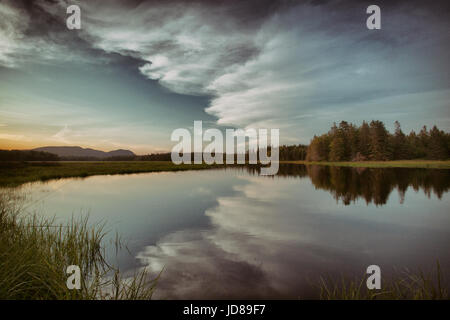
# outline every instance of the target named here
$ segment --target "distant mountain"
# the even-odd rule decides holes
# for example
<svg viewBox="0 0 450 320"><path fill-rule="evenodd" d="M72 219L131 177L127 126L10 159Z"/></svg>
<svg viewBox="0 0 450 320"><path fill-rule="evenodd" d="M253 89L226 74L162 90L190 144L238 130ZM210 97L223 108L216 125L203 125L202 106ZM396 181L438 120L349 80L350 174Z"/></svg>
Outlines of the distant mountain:
<svg viewBox="0 0 450 320"><path fill-rule="evenodd" d="M62 158L67 157L73 157L96 158L103 159L113 157L136 156L133 152L129 150L125 150L121 149L108 152L106 152L89 148L82 148L78 146L46 146L48 147L43 147L32 149L34 151L41 151L50 153L55 154Z"/></svg>

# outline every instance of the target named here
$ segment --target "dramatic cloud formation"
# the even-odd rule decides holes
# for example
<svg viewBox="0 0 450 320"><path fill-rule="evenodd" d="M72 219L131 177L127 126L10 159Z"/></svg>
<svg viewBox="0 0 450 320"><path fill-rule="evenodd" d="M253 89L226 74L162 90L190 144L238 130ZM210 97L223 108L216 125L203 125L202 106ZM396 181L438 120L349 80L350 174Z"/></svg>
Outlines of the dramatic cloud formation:
<svg viewBox="0 0 450 320"><path fill-rule="evenodd" d="M23 33L28 25L28 16L23 14L20 10L11 6L1 3L0 4L0 64L11 67L15 66L15 63L13 55L17 52L24 49L25 44L21 41L23 37Z"/></svg>
<svg viewBox="0 0 450 320"><path fill-rule="evenodd" d="M90 5L85 8L87 18L85 25L86 37L91 41L93 46L108 52L113 52L132 56L145 62L139 69L144 75L153 80L157 80L164 86L178 93L189 94L211 94L216 91L208 89L209 84L235 66L244 64L258 53L258 47L253 38L258 30L256 26L250 28L246 26L256 23L252 21L241 21L230 13L230 8L224 5L215 7L198 3L194 4L165 2L158 3L144 2L132 8L126 8L124 4L109 8L106 12L97 5ZM236 7L240 9L237 5L231 4L231 8Z"/></svg>
<svg viewBox="0 0 450 320"><path fill-rule="evenodd" d="M375 118L386 121L388 125L399 119L406 130L414 129L423 124L436 124L445 129L450 127L448 108L450 93L449 61L446 55L450 41L447 17L450 5L437 1L432 3L399 1L381 2L382 14L382 30L368 30L365 25L367 1L276 1L221 1L217 2L147 1L114 1L106 4L102 1L36 1L26 5L10 1L0 4L1 29L0 64L9 67L17 67L30 61L44 63L59 61L93 64L99 69L105 64L127 64L150 81L155 82L176 94L206 97L210 102L199 106L208 114L215 117L218 125L231 126L281 128L281 143L308 142L312 135L323 132L335 121L346 120L358 122ZM66 6L77 3L82 9L82 29L78 32L70 32L65 28Z"/></svg>

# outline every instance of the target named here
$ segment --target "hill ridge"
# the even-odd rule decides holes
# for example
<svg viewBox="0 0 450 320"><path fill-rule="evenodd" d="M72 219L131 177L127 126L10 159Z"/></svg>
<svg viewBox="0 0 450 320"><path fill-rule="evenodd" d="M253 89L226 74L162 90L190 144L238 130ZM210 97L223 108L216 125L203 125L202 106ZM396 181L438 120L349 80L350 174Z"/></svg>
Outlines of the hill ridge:
<svg viewBox="0 0 450 320"><path fill-rule="evenodd" d="M58 155L60 157L81 157L104 158L122 156L136 156L132 151L124 149L118 149L105 152L105 151L98 150L91 148L85 148L78 146L46 146L32 149L32 151L42 151Z"/></svg>

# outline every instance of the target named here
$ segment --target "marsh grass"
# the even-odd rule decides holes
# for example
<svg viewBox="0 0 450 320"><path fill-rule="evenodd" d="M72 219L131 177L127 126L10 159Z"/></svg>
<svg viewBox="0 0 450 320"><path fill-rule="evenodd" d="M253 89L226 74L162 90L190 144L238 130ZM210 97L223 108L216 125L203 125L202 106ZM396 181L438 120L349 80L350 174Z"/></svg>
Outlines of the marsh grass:
<svg viewBox="0 0 450 320"><path fill-rule="evenodd" d="M314 161L294 160L292 161L280 161L280 163L289 163L309 165L333 166L348 167L354 167L377 168L425 168L446 169L450 169L450 160L403 160L381 161L348 161L340 162L318 161Z"/></svg>
<svg viewBox="0 0 450 320"><path fill-rule="evenodd" d="M184 164L176 165L169 161L67 161L41 162L0 162L0 186L7 187L14 187L29 182L68 178L83 178L96 175L131 174L135 173L181 171L190 170L199 170L230 167L239 167L242 165L224 165L216 164L212 165L204 164ZM352 167L385 168L395 167L418 168L431 168L450 169L450 161L420 160L406 160L402 161L371 161L349 162L318 162L296 161L280 161L280 163L288 163L310 165L337 166Z"/></svg>
<svg viewBox="0 0 450 320"><path fill-rule="evenodd" d="M385 281L382 279L380 290L369 290L366 285L366 275L358 279L347 279L343 277L337 280L330 278L321 278L319 286L320 290L320 299L329 300L430 300L448 300L449 296L448 292L439 262L437 262L436 271L425 273L421 270L414 272L407 269L401 271L397 271Z"/></svg>
<svg viewBox="0 0 450 320"><path fill-rule="evenodd" d="M176 165L170 161L77 161L72 162L61 161L59 162L0 162L0 186L9 187L14 187L28 182L41 181L46 181L54 179L71 178L78 177L82 178L97 175L127 174L153 172L162 172L209 169L223 167L223 165L191 164L184 164Z"/></svg>
<svg viewBox="0 0 450 320"><path fill-rule="evenodd" d="M73 219L67 224L56 224L55 219L49 219L33 214L24 214L23 208L25 201L24 196L17 192L10 191L0 193L0 299L59 299L77 299L85 300L97 299L126 300L151 299L160 275L149 275L145 269L141 269L128 276L112 265L105 259L106 255L103 244L105 236L104 225L89 226L87 218ZM382 277L382 290L368 290L366 286L366 275L357 279L347 279L343 277L337 280L332 278L321 278L317 285L320 293L320 299L341 299L345 300L376 299L417 299L421 300L432 299L449 299L448 284L445 280L438 262L435 271L427 273L420 271L414 272L407 270L396 272L390 277ZM66 269L70 265L79 265L81 270L81 290L69 290L66 285L67 278ZM113 243L117 253L125 247L117 235Z"/></svg>
<svg viewBox="0 0 450 320"><path fill-rule="evenodd" d="M24 197L14 192L0 194L0 299L150 299L154 290L157 278L151 278L145 270L138 271L130 277L124 277L120 270L109 264L105 259L105 250L102 245L105 234L103 225L88 226L88 218L73 219L66 225L56 225L55 220L41 217L35 214L31 215L24 215L20 212ZM66 285L67 278L66 269L70 265L78 265L81 270L81 290L69 290ZM115 245L121 246L120 242Z"/></svg>

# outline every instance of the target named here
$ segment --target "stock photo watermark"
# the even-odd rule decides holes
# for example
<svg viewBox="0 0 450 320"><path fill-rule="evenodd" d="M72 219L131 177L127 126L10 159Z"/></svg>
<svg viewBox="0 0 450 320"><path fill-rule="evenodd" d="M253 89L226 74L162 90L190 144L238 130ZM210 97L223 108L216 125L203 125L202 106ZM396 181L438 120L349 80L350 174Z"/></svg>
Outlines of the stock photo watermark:
<svg viewBox="0 0 450 320"><path fill-rule="evenodd" d="M66 13L69 15L66 20L66 25L69 30L81 30L81 8L77 5L69 5L66 10ZM366 20L366 27L370 30L381 30L381 8L377 5L369 5L366 10L366 14L371 14Z"/></svg>
<svg viewBox="0 0 450 320"><path fill-rule="evenodd" d="M81 29L81 10L79 6L77 5L71 5L67 7L66 12L69 15L66 20L66 25L69 30L77 30Z"/></svg>
<svg viewBox="0 0 450 320"><path fill-rule="evenodd" d="M279 166L279 129L270 129L270 143L268 133L269 129L225 129L225 141L221 130L214 128L207 129L203 134L203 125L202 121L194 121L193 134L193 138L189 129L183 128L179 128L174 130L171 135L171 141L180 142L172 148L171 155L172 162L175 164L192 164L192 152L193 154L193 164L223 164L225 159L225 164L245 164L247 154L249 164L256 164L269 165L271 166L261 168L261 175L274 175L278 172ZM206 146L203 150L203 142L211 142Z"/></svg>
<svg viewBox="0 0 450 320"><path fill-rule="evenodd" d="M66 274L67 274L71 275L67 278L66 285L69 290L74 290L74 289L78 290L81 289L81 271L79 266L75 265L69 265L66 270Z"/></svg>
<svg viewBox="0 0 450 320"><path fill-rule="evenodd" d="M381 28L381 10L379 6L375 5L371 5L367 7L366 12L366 13L371 15L366 19L366 25L369 30L380 30Z"/></svg>
<svg viewBox="0 0 450 320"><path fill-rule="evenodd" d="M381 289L381 270L379 266L377 265L371 265L367 267L366 273L370 275L367 279L366 281L366 285L369 290L380 289Z"/></svg>

